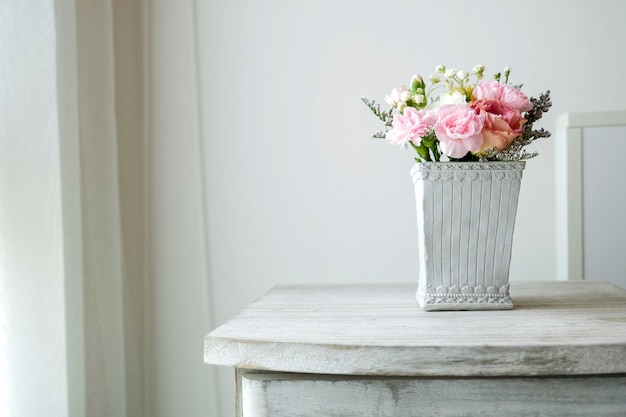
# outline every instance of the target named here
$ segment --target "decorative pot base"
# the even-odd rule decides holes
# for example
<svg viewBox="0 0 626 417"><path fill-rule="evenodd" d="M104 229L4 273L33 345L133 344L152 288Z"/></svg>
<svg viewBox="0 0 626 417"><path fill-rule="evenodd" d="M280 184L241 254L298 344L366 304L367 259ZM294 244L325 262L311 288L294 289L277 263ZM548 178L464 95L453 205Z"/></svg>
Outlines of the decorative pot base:
<svg viewBox="0 0 626 417"><path fill-rule="evenodd" d="M417 301L423 309L427 311L448 310L507 310L512 309L513 303L509 294L509 285L507 284L499 288L493 287L486 288L481 286L474 288L467 286L461 288L454 286L450 288L444 287L433 288L432 286L428 285L423 293L419 288L416 294Z"/></svg>

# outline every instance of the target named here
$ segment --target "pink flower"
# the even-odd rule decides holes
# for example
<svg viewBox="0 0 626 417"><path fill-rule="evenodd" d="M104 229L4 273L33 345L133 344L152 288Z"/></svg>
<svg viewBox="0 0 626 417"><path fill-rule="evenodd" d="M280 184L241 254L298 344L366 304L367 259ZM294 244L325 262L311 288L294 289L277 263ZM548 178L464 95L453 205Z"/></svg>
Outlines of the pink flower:
<svg viewBox="0 0 626 417"><path fill-rule="evenodd" d="M386 140L391 143L405 147L411 140L414 144L419 145L422 137L426 134L428 130L436 120L436 116L430 112L422 110L417 110L412 107L405 107L403 114L397 113L394 115L392 123L393 129L386 133Z"/></svg>
<svg viewBox="0 0 626 417"><path fill-rule="evenodd" d="M472 92L473 97L477 100L501 100L502 96L504 92L504 86L497 81L490 81L477 84L474 88Z"/></svg>
<svg viewBox="0 0 626 417"><path fill-rule="evenodd" d="M478 150L477 154L483 154L486 149L495 149L499 151L506 149L510 146L514 139L519 136L526 121L521 115L520 111L495 100L479 100L472 103L471 107L480 113L484 118L484 124L482 132L484 140L482 147Z"/></svg>
<svg viewBox="0 0 626 417"><path fill-rule="evenodd" d="M533 105L525 94L518 88L511 86L505 86L502 95L500 99L501 102L510 107L521 112L525 112L531 110L533 107Z"/></svg>
<svg viewBox="0 0 626 417"><path fill-rule="evenodd" d="M477 111L469 107L457 105L442 105L437 112L437 120L435 124L435 133L440 142L442 152L452 158L461 158L469 152L473 152L479 150L483 143L483 136L481 132L484 124L483 116Z"/></svg>
<svg viewBox="0 0 626 417"><path fill-rule="evenodd" d="M519 88L509 85L503 85L496 81L478 83L473 90L472 94L475 100L484 100L488 101L493 100L499 101L511 108L523 112L531 110L534 107L528 98Z"/></svg>

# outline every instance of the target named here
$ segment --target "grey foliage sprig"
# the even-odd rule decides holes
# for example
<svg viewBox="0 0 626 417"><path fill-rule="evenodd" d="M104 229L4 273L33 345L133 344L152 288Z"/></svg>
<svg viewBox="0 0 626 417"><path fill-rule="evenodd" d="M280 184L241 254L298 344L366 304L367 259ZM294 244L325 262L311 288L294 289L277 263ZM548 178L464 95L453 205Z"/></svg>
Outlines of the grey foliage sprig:
<svg viewBox="0 0 626 417"><path fill-rule="evenodd" d="M375 102L375 100L370 100L365 97L361 97L361 99L365 104L384 124L386 130L376 132L371 136L374 138L379 138L384 139L386 136L386 131L388 127L391 127L393 118L393 108L391 108L386 111L381 110L380 105Z"/></svg>

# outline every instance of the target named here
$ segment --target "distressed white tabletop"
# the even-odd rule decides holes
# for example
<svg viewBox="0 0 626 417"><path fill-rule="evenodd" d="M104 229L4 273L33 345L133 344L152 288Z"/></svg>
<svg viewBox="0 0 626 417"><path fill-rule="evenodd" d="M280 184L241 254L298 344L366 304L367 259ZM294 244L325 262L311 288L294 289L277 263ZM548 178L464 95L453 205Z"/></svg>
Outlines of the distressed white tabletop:
<svg viewBox="0 0 626 417"><path fill-rule="evenodd" d="M605 282L580 281L576 282L511 282L511 292L514 304L513 310L486 311L426 312L420 309L414 297L415 287L411 284L308 286L277 286L256 301L234 318L212 332L205 339L204 359L208 364L258 370L322 374L420 376L494 376L581 375L626 373L626 291Z"/></svg>

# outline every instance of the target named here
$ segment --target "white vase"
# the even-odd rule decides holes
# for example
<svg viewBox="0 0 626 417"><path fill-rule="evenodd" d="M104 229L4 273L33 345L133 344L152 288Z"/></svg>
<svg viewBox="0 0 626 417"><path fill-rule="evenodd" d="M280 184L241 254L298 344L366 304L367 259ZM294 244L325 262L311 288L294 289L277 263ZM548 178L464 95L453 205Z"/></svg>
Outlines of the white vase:
<svg viewBox="0 0 626 417"><path fill-rule="evenodd" d="M509 292L509 270L516 212L522 174L525 164L521 162L433 162L417 163L411 171L416 194L419 267L418 287L416 297L421 307L426 310L478 310L511 309L513 305Z"/></svg>

